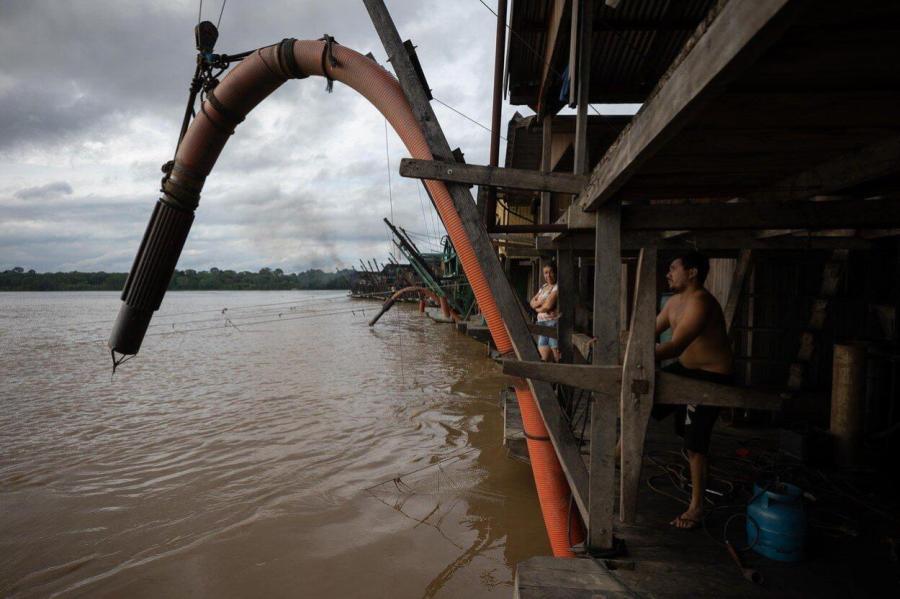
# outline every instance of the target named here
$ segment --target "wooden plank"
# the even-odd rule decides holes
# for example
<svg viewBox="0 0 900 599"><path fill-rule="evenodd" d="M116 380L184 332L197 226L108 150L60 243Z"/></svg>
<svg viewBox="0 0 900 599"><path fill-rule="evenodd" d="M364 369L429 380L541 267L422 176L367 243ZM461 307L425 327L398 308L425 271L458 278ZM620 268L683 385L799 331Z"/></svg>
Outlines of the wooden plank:
<svg viewBox="0 0 900 599"><path fill-rule="evenodd" d="M618 396L618 390L621 378L621 369L617 366L600 366L580 364L566 364L537 361L508 360L501 360L503 373L506 374L566 385L587 390L596 391L612 396Z"/></svg>
<svg viewBox="0 0 900 599"><path fill-rule="evenodd" d="M541 335L549 337L549 338L558 339L559 335L556 327L545 326L537 324L529 323L528 326L530 332L534 335Z"/></svg>
<svg viewBox="0 0 900 599"><path fill-rule="evenodd" d="M594 170L589 184L579 196L578 202L586 210L595 210L614 195L650 157L654 155L694 117L704 103L721 92L729 81L750 65L783 34L798 12L797 7L803 3L797 0L760 0L756 2L728 2L679 63L661 82L640 113L620 136Z"/></svg>
<svg viewBox="0 0 900 599"><path fill-rule="evenodd" d="M656 404L682 405L703 405L776 411L781 409L783 405L782 398L774 394L763 392L748 388L725 385L721 385L664 372L657 372L656 383Z"/></svg>
<svg viewBox="0 0 900 599"><path fill-rule="evenodd" d="M725 323L726 331L731 332L734 319L738 309L740 300L745 283L749 275L752 259L752 250L742 250L738 259L729 289L725 306L723 312Z"/></svg>
<svg viewBox="0 0 900 599"><path fill-rule="evenodd" d="M780 202L753 202L702 204L662 204L643 206L627 206L622 209L622 225L624 230L713 230L722 229L741 230L804 229L809 230L883 228L900 224L900 199L882 199L860 200L844 200Z"/></svg>
<svg viewBox="0 0 900 599"><path fill-rule="evenodd" d="M575 276L575 259L572 251L563 249L557 252L557 282L559 291L557 298L557 309L559 313L558 340L561 362L572 363L573 356L572 336L574 332L575 311L577 286Z"/></svg>
<svg viewBox="0 0 900 599"><path fill-rule="evenodd" d="M514 585L514 596L518 599L627 599L636 596L604 566L601 560L555 558L546 556L531 557L517 564Z"/></svg>
<svg viewBox="0 0 900 599"><path fill-rule="evenodd" d="M655 249L645 249L640 252L629 336L623 363L620 409L621 413L621 435L620 519L627 523L635 523L645 436L654 401L655 373L655 338L657 253Z"/></svg>
<svg viewBox="0 0 900 599"><path fill-rule="evenodd" d="M536 191L574 194L579 192L587 181L587 177L571 175L563 173L546 173L525 169L506 168L407 158L402 158L400 166L400 175L409 178L440 180L450 182Z"/></svg>
<svg viewBox="0 0 900 599"><path fill-rule="evenodd" d="M461 184L449 184L448 189L492 294L501 314L518 358L526 360L539 360L539 355L520 309L519 301L504 274L485 227L468 188ZM414 114L422 129L433 156L452 161L452 152L415 69L383 0L364 0L365 5ZM533 394L564 473L572 491L574 500L586 523L589 518L587 506L588 473L580 454L580 445L565 420L552 387L546 382L528 380L528 384Z"/></svg>
<svg viewBox="0 0 900 599"><path fill-rule="evenodd" d="M656 371L655 385L637 377L631 379L635 389L640 390L649 384L654 390L655 404L684 405L690 404L778 411L783 407L783 399L777 395L749 388L717 384L664 372ZM535 361L503 360L502 367L505 374L568 385L601 393L607 396L618 397L622 374L621 368L615 365L607 366L545 363L539 360ZM599 405L611 405L618 410L618 402L608 400L605 396ZM613 427L613 451L615 447L615 427Z"/></svg>
<svg viewBox="0 0 900 599"><path fill-rule="evenodd" d="M843 155L802 173L781 181L769 188L753 194L747 199L778 201L805 199L816 195L829 194L885 177L896 175L900 170L900 137L895 137L888 140Z"/></svg>
<svg viewBox="0 0 900 599"><path fill-rule="evenodd" d="M596 215L593 334L596 339L592 357L594 366L619 366L620 295L619 288L621 284L620 207L616 202L597 209ZM591 416L591 429L589 497L588 549L593 550L610 550L613 546L613 520L615 501L615 462L616 428L618 409L617 402L600 401L595 392Z"/></svg>

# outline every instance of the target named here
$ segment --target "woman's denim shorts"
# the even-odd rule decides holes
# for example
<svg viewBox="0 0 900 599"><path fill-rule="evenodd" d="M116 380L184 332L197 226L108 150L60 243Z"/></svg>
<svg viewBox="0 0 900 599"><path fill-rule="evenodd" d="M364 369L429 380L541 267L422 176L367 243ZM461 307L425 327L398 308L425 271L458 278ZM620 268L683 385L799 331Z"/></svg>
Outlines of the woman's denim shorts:
<svg viewBox="0 0 900 599"><path fill-rule="evenodd" d="M552 349L558 349L558 339L541 335L538 339L538 347L544 346L548 346ZM538 321L538 325L556 328L559 321L555 319L551 320Z"/></svg>

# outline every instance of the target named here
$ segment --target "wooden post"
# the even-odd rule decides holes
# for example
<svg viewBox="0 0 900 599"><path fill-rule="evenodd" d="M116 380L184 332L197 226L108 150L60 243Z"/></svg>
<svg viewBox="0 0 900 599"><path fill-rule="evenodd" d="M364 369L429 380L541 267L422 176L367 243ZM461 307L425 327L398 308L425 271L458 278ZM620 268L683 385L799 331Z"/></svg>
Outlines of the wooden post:
<svg viewBox="0 0 900 599"><path fill-rule="evenodd" d="M543 118L542 129L542 146L541 173L548 174L551 172L552 158L552 139L553 117L549 115ZM547 224L551 223L551 210L552 192L546 191L541 193L540 200L540 209L539 224Z"/></svg>
<svg viewBox="0 0 900 599"><path fill-rule="evenodd" d="M581 0L581 13L578 17L579 21L578 66L576 81L578 91L576 125L574 148L574 175L584 175L588 170L587 142L588 114L590 95L590 73L591 65L593 20L592 0ZM573 8L573 23L575 18L576 4Z"/></svg>
<svg viewBox="0 0 900 599"><path fill-rule="evenodd" d="M454 204L506 327L517 357L521 360L539 360L539 354L524 317L521 305L503 271L486 229L467 186L453 183L447 185ZM383 0L364 0L365 5L414 114L422 129L432 154L445 160L453 160L452 152L409 54L402 41ZM552 386L546 382L527 380L533 394L577 506L586 522L589 517L587 506L588 474L581 457L579 444L564 418Z"/></svg>
<svg viewBox="0 0 900 599"><path fill-rule="evenodd" d="M575 258L572 250L558 250L557 255L558 294L557 307L560 314L558 328L558 341L562 362L569 363L573 362L573 355L572 336L574 332L575 308L577 297L575 274Z"/></svg>
<svg viewBox="0 0 900 599"><path fill-rule="evenodd" d="M631 523L635 521L643 451L647 427L654 401L655 377L655 334L657 255L656 249L641 249L638 263L634 305L631 318L630 332L624 358L621 391L621 436L622 450L621 457L620 518L623 522Z"/></svg>
<svg viewBox="0 0 900 599"><path fill-rule="evenodd" d="M593 334L596 339L593 351L593 365L617 365L619 361L620 299L621 269L620 208L618 203L613 202L602 207L596 213L595 266L594 281ZM591 434L590 459L588 548L592 550L602 551L613 548L613 519L615 495L615 461L617 402L595 395L591 417Z"/></svg>
<svg viewBox="0 0 900 599"><path fill-rule="evenodd" d="M574 107L577 102L577 86L581 73L578 73L578 56L579 18L581 10L581 0L572 0L570 28L569 53L568 69L569 77L569 92L568 103L570 107Z"/></svg>
<svg viewBox="0 0 900 599"><path fill-rule="evenodd" d="M858 447L862 418L862 406L865 393L865 376L866 348L860 345L845 345L835 344L834 349L831 407L830 430L835 440L835 453L836 463L840 466L849 466L853 464Z"/></svg>

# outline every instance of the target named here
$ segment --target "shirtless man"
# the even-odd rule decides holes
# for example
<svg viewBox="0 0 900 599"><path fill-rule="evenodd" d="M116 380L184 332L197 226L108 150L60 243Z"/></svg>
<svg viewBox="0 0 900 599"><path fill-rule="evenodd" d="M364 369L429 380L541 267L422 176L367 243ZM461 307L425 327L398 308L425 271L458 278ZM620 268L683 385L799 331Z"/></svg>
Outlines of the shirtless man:
<svg viewBox="0 0 900 599"><path fill-rule="evenodd" d="M663 370L668 372L721 384L732 384L733 356L721 307L717 301L703 286L710 268L708 259L698 252L690 252L672 261L667 276L669 287L674 293L656 318L656 336L668 329L672 328L672 339L656 346L656 360L678 359ZM654 408L654 416L659 419L674 412L676 432L683 437L691 472L691 499L687 510L670 523L677 528L692 529L699 526L703 516L707 469L707 457L712 429L720 408L708 406L677 406L661 405Z"/></svg>

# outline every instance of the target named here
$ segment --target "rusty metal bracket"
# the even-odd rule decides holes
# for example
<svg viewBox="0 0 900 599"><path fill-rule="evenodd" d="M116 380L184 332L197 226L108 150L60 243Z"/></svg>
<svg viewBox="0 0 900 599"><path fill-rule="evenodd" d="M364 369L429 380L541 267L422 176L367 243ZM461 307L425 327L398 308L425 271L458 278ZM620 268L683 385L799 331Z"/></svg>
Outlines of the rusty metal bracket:
<svg viewBox="0 0 900 599"><path fill-rule="evenodd" d="M645 379L633 379L631 383L631 393L635 395L647 395L650 391L650 382Z"/></svg>
<svg viewBox="0 0 900 599"><path fill-rule="evenodd" d="M428 85L423 69L415 51L415 47L409 39L402 43L411 60L415 72L429 101L433 99L431 88Z"/></svg>

